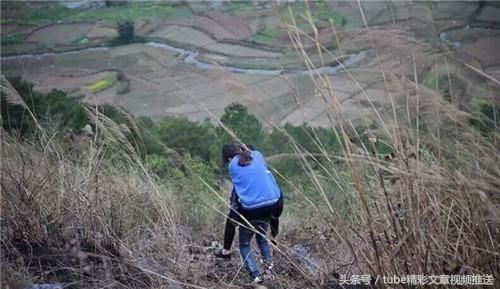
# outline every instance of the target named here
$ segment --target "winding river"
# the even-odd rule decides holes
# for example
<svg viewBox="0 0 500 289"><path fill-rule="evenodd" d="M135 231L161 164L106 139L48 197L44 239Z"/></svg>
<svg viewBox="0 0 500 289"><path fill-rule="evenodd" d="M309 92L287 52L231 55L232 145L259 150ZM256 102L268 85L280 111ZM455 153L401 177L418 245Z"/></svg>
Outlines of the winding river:
<svg viewBox="0 0 500 289"><path fill-rule="evenodd" d="M221 65L204 62L198 59L199 51L176 47L160 42L148 42L144 45L151 47L162 49L176 53L183 59L184 63L196 66L199 70L224 70L235 73L251 75L268 75L273 76L286 73L289 74L307 75L311 72L306 69L266 69L244 68L235 66ZM25 54L1 57L1 61L21 59L41 59L45 57L64 55L75 55L83 53L102 51L108 51L111 47L95 47L83 49L61 52L52 52L33 54ZM332 66L324 66L312 70L313 73L328 74L334 74L340 70L354 65L365 59L367 55L367 51L361 51L357 53L347 55L342 63ZM452 41L448 39L448 32L461 29L486 29L491 30L491 27L486 28L482 27L471 28L468 24L463 26L456 27L441 31L438 35L440 41L449 45L454 48L460 47L462 43L459 41Z"/></svg>
<svg viewBox="0 0 500 289"><path fill-rule="evenodd" d="M284 73L291 74L307 75L311 72L306 69L292 69L288 70L278 69L262 69L244 68L233 66L226 66L208 63L198 60L199 53L198 51L175 47L170 45L158 42L148 42L144 45L166 50L179 54L185 63L193 65L202 70L207 70L211 69L218 70L222 69L230 72L251 75L271 75L269 76L284 74ZM88 52L107 51L111 48L108 47L96 47L62 52L51 52L36 54L26 54L2 57L1 58L2 61L8 60L25 59L37 59L39 60L45 57L64 55L75 55ZM358 63L365 59L367 54L365 50L358 53L347 55L344 61L334 66L325 66L317 68L312 71L313 73L328 74L333 74L343 69Z"/></svg>

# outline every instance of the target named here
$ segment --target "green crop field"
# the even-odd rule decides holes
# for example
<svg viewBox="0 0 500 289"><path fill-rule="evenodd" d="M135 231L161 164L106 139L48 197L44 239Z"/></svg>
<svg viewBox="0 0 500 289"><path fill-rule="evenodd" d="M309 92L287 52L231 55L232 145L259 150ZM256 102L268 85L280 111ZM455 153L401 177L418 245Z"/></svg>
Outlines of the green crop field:
<svg viewBox="0 0 500 289"><path fill-rule="evenodd" d="M105 78L95 82L88 87L91 92L94 93L104 90L110 87L114 84L116 80L116 76L114 74L106 77Z"/></svg>

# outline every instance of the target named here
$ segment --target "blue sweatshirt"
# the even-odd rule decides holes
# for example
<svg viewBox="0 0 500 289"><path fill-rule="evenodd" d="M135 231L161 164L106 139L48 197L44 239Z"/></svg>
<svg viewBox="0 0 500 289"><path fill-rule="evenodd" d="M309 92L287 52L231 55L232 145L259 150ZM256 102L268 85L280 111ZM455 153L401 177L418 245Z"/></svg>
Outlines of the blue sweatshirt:
<svg viewBox="0 0 500 289"><path fill-rule="evenodd" d="M236 194L235 187L233 186L230 197L230 209L234 211L238 211L239 205L240 203L238 195ZM283 200L282 192L277 183L275 179L273 174L268 170L268 174L276 187L279 190L280 194L280 201L284 201Z"/></svg>
<svg viewBox="0 0 500 289"><path fill-rule="evenodd" d="M278 202L280 195L280 191L271 173L267 168L267 165L261 153L257 151L251 151L252 162L246 166L241 166L238 164L239 160L239 156L234 157L229 164L229 170L235 190L241 204L244 209L255 209L274 204Z"/></svg>

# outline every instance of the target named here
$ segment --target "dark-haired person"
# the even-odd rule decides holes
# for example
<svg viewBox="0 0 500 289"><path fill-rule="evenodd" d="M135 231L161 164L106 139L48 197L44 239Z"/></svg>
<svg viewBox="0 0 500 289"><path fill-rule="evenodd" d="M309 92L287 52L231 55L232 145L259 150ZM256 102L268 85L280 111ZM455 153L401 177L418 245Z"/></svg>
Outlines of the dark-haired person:
<svg viewBox="0 0 500 289"><path fill-rule="evenodd" d="M233 186L230 198L230 210L226 218L224 233L224 238L223 245L222 249L215 252L214 255L219 258L226 259L231 259L231 249L234 238L236 231L236 226L243 221L240 218L238 198ZM271 242L276 245L275 239L279 232L279 219L283 211L284 203L283 194L273 176L269 170L269 174L273 182L280 191L280 197L275 209L270 218Z"/></svg>
<svg viewBox="0 0 500 289"><path fill-rule="evenodd" d="M231 249L234 238L236 231L236 226L241 222L240 215L238 212L239 205L238 198L235 191L233 186L230 198L230 210L227 216L225 225L224 234L223 248L220 250L218 250L213 254L217 257L224 259L231 259ZM279 219L283 211L284 205L284 200L282 192L279 187L272 173L268 171L269 175L279 191L280 191L280 198L276 207L276 209L271 216L270 220L271 236L272 237L271 242L276 245L275 239L279 232ZM256 150L251 144L246 144L246 146L240 145L241 150ZM227 165L227 160L223 159L223 163Z"/></svg>
<svg viewBox="0 0 500 289"><path fill-rule="evenodd" d="M248 270L251 278L254 283L258 283L262 282L259 269L251 250L250 243L255 233L260 252L264 259L264 264L270 268L272 265L272 258L270 249L266 237L266 231L272 215L276 210L280 197L280 191L271 177L266 163L262 154L256 150L250 151L235 143L225 144L222 150L223 159L227 164L234 188L234 192L238 199L238 213L245 217L239 229L239 234L240 252ZM251 226L245 221L249 222Z"/></svg>

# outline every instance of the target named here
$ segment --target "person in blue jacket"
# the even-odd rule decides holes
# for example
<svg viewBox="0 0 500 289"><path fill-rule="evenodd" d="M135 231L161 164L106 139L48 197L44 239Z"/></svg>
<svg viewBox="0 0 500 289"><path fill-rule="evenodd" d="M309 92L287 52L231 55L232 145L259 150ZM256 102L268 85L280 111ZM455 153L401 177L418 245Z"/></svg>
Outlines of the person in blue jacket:
<svg viewBox="0 0 500 289"><path fill-rule="evenodd" d="M223 247L219 250L215 250L214 255L219 258L226 259L231 259L231 249L238 224L242 223L239 212L239 202L238 197L233 186L231 193L229 203L229 212L227 216L225 225ZM283 194L278 185L272 173L268 171L269 176L275 185L280 191L280 198L276 207L270 219L271 237L272 237L271 242L276 245L275 237L276 238L279 232L279 219L283 211L284 203ZM247 144L246 147L241 146L241 150L255 150L252 145ZM222 160L225 162L227 166L226 160Z"/></svg>
<svg viewBox="0 0 500 289"><path fill-rule="evenodd" d="M238 200L237 211L243 218L239 231L240 252L245 262L248 271L253 282L258 283L262 282L259 269L251 250L250 243L254 234L266 267L272 267L272 258L270 249L266 237L267 227L273 214L277 211L277 207L280 200L281 193L273 177L271 177L266 163L262 154L255 150L248 150L235 143L231 143L223 146L222 153L223 159L227 164L234 188L235 196Z"/></svg>

